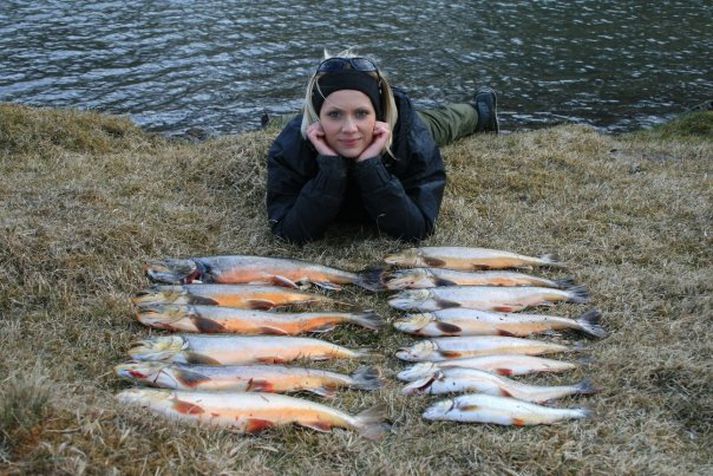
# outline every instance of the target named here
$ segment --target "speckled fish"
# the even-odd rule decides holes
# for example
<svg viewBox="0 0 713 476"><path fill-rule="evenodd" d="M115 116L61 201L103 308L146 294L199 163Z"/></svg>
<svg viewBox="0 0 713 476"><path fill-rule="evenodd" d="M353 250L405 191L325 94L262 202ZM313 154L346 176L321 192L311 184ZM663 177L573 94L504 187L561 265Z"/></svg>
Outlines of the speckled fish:
<svg viewBox="0 0 713 476"><path fill-rule="evenodd" d="M540 355L550 353L569 352L579 350L562 345L535 340L511 337L493 336L477 336L473 337L454 337L436 338L419 341L410 347L400 348L395 355L402 360L415 362L424 361L437 361L487 355L510 354Z"/></svg>
<svg viewBox="0 0 713 476"><path fill-rule="evenodd" d="M227 256L198 257L186 259L168 259L151 261L145 265L145 272L151 280L171 284L188 284L195 282L225 284L268 284L292 287L310 283L329 289L340 289L341 285L353 284L371 291L381 290L380 279L381 270L373 270L360 273L354 273L299 260L268 257L236 255L238 256Z"/></svg>
<svg viewBox="0 0 713 476"><path fill-rule="evenodd" d="M271 336L245 336L191 334L193 335L174 335L153 337L139 342L128 351L131 358L138 361L159 361L189 364L221 365L259 363L285 363L300 359L316 360L363 358L372 356L365 350L352 350L318 339L297 337Z"/></svg>
<svg viewBox="0 0 713 476"><path fill-rule="evenodd" d="M542 372L561 372L574 369L578 366L570 362L533 356L517 354L499 354L465 358L451 359L434 362L426 361L417 363L401 371L396 377L400 380L410 382L432 375L436 370L454 367L478 369L506 376L514 376L525 375Z"/></svg>
<svg viewBox="0 0 713 476"><path fill-rule="evenodd" d="M246 335L295 335L308 332L326 332L341 324L352 323L369 329L376 330L383 326L383 320L373 312L355 313L322 312L282 313L222 307L218 306L160 304L141 305L137 314L137 320L148 326L173 331L209 333L234 333Z"/></svg>
<svg viewBox="0 0 713 476"><path fill-rule="evenodd" d="M481 394L471 394L459 396L451 399L439 401L427 408L422 417L428 420L441 420L465 422L488 423L521 426L543 424L551 424L570 419L580 419L589 417L592 412L583 408L576 408L570 409L549 407L523 401L508 397L496 396Z"/></svg>
<svg viewBox="0 0 713 476"><path fill-rule="evenodd" d="M173 419L202 425L226 427L245 433L253 433L273 427L291 424L295 424L326 433L333 428L342 428L356 431L365 438L376 440L381 439L389 428L384 422L384 408L375 407L354 416L325 405L307 400L274 393L248 392L208 392L139 388L132 388L119 393L116 398L124 404L137 405Z"/></svg>
<svg viewBox="0 0 713 476"><path fill-rule="evenodd" d="M402 392L406 395L476 392L492 395L507 396L530 402L540 403L576 394L594 394L596 390L589 381L585 380L576 385L560 386L546 386L530 385L488 372L480 370L455 367L451 367L436 371L431 375L410 383L403 388Z"/></svg>
<svg viewBox="0 0 713 476"><path fill-rule="evenodd" d="M321 370L298 367L291 367L276 365L223 365L219 366L170 364L159 362L138 362L118 365L114 368L121 378L157 387L183 390L264 392L281 393L303 391L308 391L324 397L333 397L339 388L347 388L370 391L380 388L382 384L377 371L371 367L362 367L350 375Z"/></svg>
<svg viewBox="0 0 713 476"><path fill-rule="evenodd" d="M385 272L383 277L384 285L388 290L417 289L450 286L504 286L508 287L517 286L527 286L548 287L562 289L573 287L575 282L571 279L551 280L522 273L507 271L478 271L472 272L438 268L410 268Z"/></svg>
<svg viewBox="0 0 713 476"><path fill-rule="evenodd" d="M189 284L185 285L159 285L138 293L133 302L139 306L158 303L177 304L212 305L249 309L266 310L281 306L313 304L318 303L334 305L339 303L327 297L316 294L297 291L283 287L273 286L231 285L208 284Z"/></svg>
<svg viewBox="0 0 713 476"><path fill-rule="evenodd" d="M530 268L537 266L563 266L553 256L549 255L538 257L527 256L505 251L483 248L455 247L421 247L406 249L394 254L388 255L385 259L386 263L403 267L430 267L469 271L483 269Z"/></svg>
<svg viewBox="0 0 713 476"><path fill-rule="evenodd" d="M591 337L603 338L607 336L606 331L598 324L602 314L597 310L591 310L574 319L536 314L502 313L463 308L451 308L427 313L411 314L394 322L394 327L400 331L416 335L427 336L464 336L487 335L522 336L566 329L574 330L584 333Z"/></svg>
<svg viewBox="0 0 713 476"><path fill-rule="evenodd" d="M580 286L564 290L550 288L536 287L455 286L402 291L389 300L389 304L396 309L405 310L431 311L456 307L504 312L518 311L529 307L545 305L551 305L556 302L562 302L585 303L589 301L589 295L585 288Z"/></svg>

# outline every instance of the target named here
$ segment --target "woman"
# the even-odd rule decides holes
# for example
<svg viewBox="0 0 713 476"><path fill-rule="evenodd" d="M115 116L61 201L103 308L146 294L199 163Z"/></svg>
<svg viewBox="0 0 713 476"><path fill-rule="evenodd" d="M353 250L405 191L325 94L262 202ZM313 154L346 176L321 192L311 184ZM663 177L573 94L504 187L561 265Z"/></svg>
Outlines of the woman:
<svg viewBox="0 0 713 476"><path fill-rule="evenodd" d="M474 104L458 104L417 114L405 93L390 86L373 61L367 58L344 55L324 59L308 84L302 117L291 120L277 137L268 154L267 211L273 234L299 244L320 238L333 221L348 221L374 224L379 232L407 241L421 241L432 232L440 208L446 177L438 146L476 132L498 132L494 92L488 88L478 93Z"/></svg>

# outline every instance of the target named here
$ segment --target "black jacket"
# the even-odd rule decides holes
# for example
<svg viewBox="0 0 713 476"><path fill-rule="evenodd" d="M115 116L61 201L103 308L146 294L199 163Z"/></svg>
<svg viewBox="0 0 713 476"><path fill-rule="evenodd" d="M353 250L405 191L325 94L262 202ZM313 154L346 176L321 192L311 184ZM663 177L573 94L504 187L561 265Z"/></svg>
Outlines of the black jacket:
<svg viewBox="0 0 713 476"><path fill-rule="evenodd" d="M342 157L318 155L311 143L300 134L301 116L292 120L274 141L268 153L267 210L273 233L292 242L302 243L320 238L330 223L336 220L342 220L374 223L380 231L393 237L408 241L422 240L432 232L440 207L446 180L442 159L439 150L426 126L415 112L409 99L401 91L393 90L400 117L393 131L392 151L396 159L387 154L358 163Z"/></svg>

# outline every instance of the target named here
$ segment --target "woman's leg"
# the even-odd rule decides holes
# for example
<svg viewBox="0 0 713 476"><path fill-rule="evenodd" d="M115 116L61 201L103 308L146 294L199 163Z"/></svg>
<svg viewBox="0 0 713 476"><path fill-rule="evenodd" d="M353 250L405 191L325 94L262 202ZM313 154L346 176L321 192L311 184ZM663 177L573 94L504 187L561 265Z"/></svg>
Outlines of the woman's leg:
<svg viewBox="0 0 713 476"><path fill-rule="evenodd" d="M459 103L457 104L449 104L442 107L417 111L418 114L428 127L436 143L440 146L444 146L474 133L478 122L478 115L475 108L471 105L466 103Z"/></svg>

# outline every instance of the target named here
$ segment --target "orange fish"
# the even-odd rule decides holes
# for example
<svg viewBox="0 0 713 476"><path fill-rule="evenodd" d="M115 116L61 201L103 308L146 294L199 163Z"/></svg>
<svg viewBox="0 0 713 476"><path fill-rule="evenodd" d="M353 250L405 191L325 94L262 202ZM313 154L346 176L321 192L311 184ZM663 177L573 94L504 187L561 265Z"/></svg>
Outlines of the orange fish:
<svg viewBox="0 0 713 476"><path fill-rule="evenodd" d="M561 266L563 265L550 255L535 257L527 256L505 251L483 248L455 247L422 247L408 249L389 255L385 259L386 263L404 267L425 267L444 268L468 271L486 269L529 268L537 266Z"/></svg>

